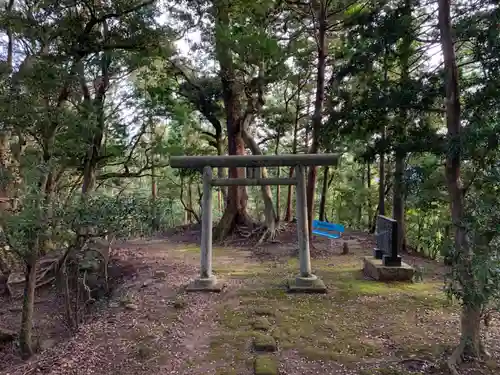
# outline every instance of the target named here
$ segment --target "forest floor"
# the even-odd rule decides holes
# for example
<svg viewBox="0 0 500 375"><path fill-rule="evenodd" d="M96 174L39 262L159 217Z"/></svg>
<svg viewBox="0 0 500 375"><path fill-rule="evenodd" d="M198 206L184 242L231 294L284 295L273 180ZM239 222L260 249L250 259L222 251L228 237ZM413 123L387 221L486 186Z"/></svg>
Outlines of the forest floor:
<svg viewBox="0 0 500 375"><path fill-rule="evenodd" d="M277 351L267 355L267 365L279 364L279 374L294 375L327 374L391 375L416 374L446 374L442 363L457 342L459 323L458 306L447 301L443 292L443 268L433 262L408 255L404 255L405 262L424 266L424 282L411 284L397 283L387 284L364 279L361 272L363 256L369 254L374 245L369 235L362 233L346 233L343 239L332 241L314 238L313 270L327 285L328 293L323 295L286 294L284 281L298 273L294 230L292 225L278 237L279 243L257 247L240 240L233 240L214 248L214 272L227 288L220 294L185 293L184 288L198 274L199 254L199 230L186 228L166 234L163 238L128 241L120 244L115 252L116 277L121 279L110 300L101 302L75 335L68 335L63 325L59 303L51 290L41 291L37 297L35 331L42 350L27 362L20 361L13 344L0 349L0 373L16 375L40 374L111 375L119 374L244 375L253 373L255 353L252 348L253 337L272 336L277 344ZM500 318L495 317L486 340L493 359L483 363L462 367L463 374L498 374L500 367ZM19 325L21 300L17 299L12 303L0 302L0 325L15 330ZM344 240L349 244L349 255L340 255ZM266 326L267 332L256 332L255 322Z"/></svg>

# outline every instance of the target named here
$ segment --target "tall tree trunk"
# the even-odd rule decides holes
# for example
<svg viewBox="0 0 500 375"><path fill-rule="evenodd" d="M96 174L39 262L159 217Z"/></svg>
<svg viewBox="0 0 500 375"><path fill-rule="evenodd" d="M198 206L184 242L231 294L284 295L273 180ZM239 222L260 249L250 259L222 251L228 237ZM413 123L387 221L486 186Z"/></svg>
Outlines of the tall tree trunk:
<svg viewBox="0 0 500 375"><path fill-rule="evenodd" d="M328 180L329 168L328 166L324 166L323 173L323 177L322 190L320 203L319 212L319 220L321 221L325 221L325 215L326 201L328 189Z"/></svg>
<svg viewBox="0 0 500 375"><path fill-rule="evenodd" d="M226 119L226 124L228 144L228 155L245 155L245 145L242 136L242 132L244 128L242 106L240 101L241 91L238 78L234 69L231 47L228 43L227 37L225 33L229 28L229 8L226 2L222 0L214 0L215 36L215 46L216 54L220 67L219 75L221 80ZM228 190L227 204L223 215L215 231L215 238L220 240L225 237L233 230L236 225L252 225L252 221L247 212L247 202L248 198L246 186L231 186ZM245 168L229 168L229 178L245 178Z"/></svg>
<svg viewBox="0 0 500 375"><path fill-rule="evenodd" d="M280 208L281 196L281 187L282 186L278 185L276 187L276 221L278 221L278 223L281 219L280 213L281 207ZM277 177L280 178L281 176L280 171L281 171L279 167L277 169Z"/></svg>
<svg viewBox="0 0 500 375"><path fill-rule="evenodd" d="M327 2L322 0L318 4L320 8L318 13L317 42L317 73L314 112L312 120L312 143L308 153L317 153L319 150L319 134L322 122L323 105L324 101L326 63L327 51L326 35L328 23L327 20ZM317 167L310 167L308 172L307 191L307 198L308 228L310 241L313 237L312 234L312 221L314 217L315 186L317 177Z"/></svg>
<svg viewBox="0 0 500 375"><path fill-rule="evenodd" d="M386 156L385 152L387 132L386 126L387 124L387 116L384 116L384 122L382 126L381 135L382 148L379 154L379 190L378 209L379 215L386 215L385 202L386 191L385 190L385 173L386 175L385 166L386 161L385 156ZM384 51L383 63L383 67L384 95L390 95L387 93L388 81L388 52L387 47ZM375 228L376 223L376 219L373 224Z"/></svg>
<svg viewBox="0 0 500 375"><path fill-rule="evenodd" d="M84 167L82 189L83 196L95 189L97 169L103 142L106 124L104 103L105 105L106 94L109 87L110 79L109 69L111 64L111 54L107 51L103 51L101 58L101 76L93 101L91 98L89 89L87 85L83 71L83 64L80 64L80 84L83 94L84 100L88 108L90 114L97 114L97 123L94 131L91 137L88 141L89 145L88 151L84 161ZM108 37L108 26L106 21L102 23L102 31L104 39Z"/></svg>
<svg viewBox="0 0 500 375"><path fill-rule="evenodd" d="M153 150L152 152L151 161L151 220L152 230L155 232L159 230L159 222L157 202L157 197L158 191L156 177L156 156ZM154 121L150 120L151 140L152 146L154 146L154 142L156 142L156 127ZM154 150L154 147L151 148Z"/></svg>
<svg viewBox="0 0 500 375"><path fill-rule="evenodd" d="M381 151L379 157L379 180L378 191L379 195L378 204L378 211L380 215L385 215L385 153Z"/></svg>
<svg viewBox="0 0 500 375"><path fill-rule="evenodd" d="M281 190L281 186L277 184L276 189L276 221L281 221L280 212ZM280 136L280 132L278 130L276 140L275 155L278 155L279 151ZM277 170L277 178L281 177L280 173L281 171L280 167L278 167Z"/></svg>
<svg viewBox="0 0 500 375"><path fill-rule="evenodd" d="M222 156L224 153L224 147L222 135L222 129L216 126L216 128L217 155ZM221 186L218 188L219 210L221 212L223 205L225 208L227 201L227 189ZM217 178L222 179L226 177L226 173L224 168L217 168Z"/></svg>
<svg viewBox="0 0 500 375"><path fill-rule="evenodd" d="M193 208L192 189L192 180L193 179L189 178L188 183L187 196L188 194L188 206L189 210L188 211L188 220L189 224L192 224L193 222L193 214L192 216Z"/></svg>
<svg viewBox="0 0 500 375"><path fill-rule="evenodd" d="M451 217L454 228L454 249L457 254L456 263L451 266L461 269L461 282L468 285L467 288L472 288L477 284L472 267L472 249L467 242L465 226L463 225L464 211L463 191L460 181L461 153L460 144L461 122L460 92L459 88L458 73L451 20L450 0L438 0L438 16L442 50L444 58L446 105L446 113L447 135L450 148L447 153L445 173L450 200ZM473 293L466 293L462 301L461 331L460 344L450 358L448 363L452 372L457 373L455 367L464 354L471 358L477 358L481 355L482 345L480 335L480 319L482 306L478 306L475 302Z"/></svg>
<svg viewBox="0 0 500 375"><path fill-rule="evenodd" d="M225 237L233 230L236 225L252 225L252 221L247 212L247 203L248 197L246 187L242 186L230 186L228 190L228 195L226 207L222 217L216 229L215 239L221 239ZM236 134L229 129L233 126L228 124L228 132L229 155L245 155L245 149L243 140L239 131ZM229 168L229 178L245 178L245 168ZM232 120L228 118L228 123ZM233 116L233 120L237 120Z"/></svg>
<svg viewBox="0 0 500 375"><path fill-rule="evenodd" d="M157 193L156 170L154 160L152 161L151 172L151 204L152 230L154 231L158 231L159 229L158 206L157 208Z"/></svg>
<svg viewBox="0 0 500 375"><path fill-rule="evenodd" d="M293 186L289 184L288 188L287 195L286 207L284 221L289 222L292 220L292 204ZM290 166L288 178L292 178L294 173L294 168Z"/></svg>
<svg viewBox="0 0 500 375"><path fill-rule="evenodd" d="M2 128L0 131L0 173L4 177L0 179L0 216L5 216L10 215L10 212L17 207L17 203L18 189L22 184L21 174L19 170L20 158L23 152L26 142L19 131L17 144L10 145L13 139L11 127L16 128L15 124L8 124L6 119L2 119ZM6 57L5 68L2 75L0 75L0 79L11 80L11 84L10 91L13 96L16 92L16 88L13 70L13 58L15 41L11 23L5 28L7 39ZM10 267L11 265L6 261L1 271L5 279L5 294L11 297L11 291L7 283L9 276L12 271ZM5 16L7 20L13 16L14 8L14 0L9 0L4 3ZM0 244L0 259L2 255L8 256L11 250L3 240ZM24 72L23 65L24 61L19 68L19 72ZM26 56L25 62L31 57ZM0 227L0 233L4 230Z"/></svg>
<svg viewBox="0 0 500 375"><path fill-rule="evenodd" d="M23 358L27 358L33 355L33 345L32 334L33 328L34 306L36 283L36 258L34 255L26 264L26 269L25 276L26 278L24 290L23 305L21 321L20 338L19 336L20 343L20 347Z"/></svg>
<svg viewBox="0 0 500 375"><path fill-rule="evenodd" d="M405 156L404 152L396 150L395 163L393 190L393 217L398 223L398 247L400 250L404 250L405 226L405 216L404 193L404 182Z"/></svg>
<svg viewBox="0 0 500 375"><path fill-rule="evenodd" d="M218 189L217 198L218 196L218 209L220 213L222 210L222 203L223 197L221 189Z"/></svg>
<svg viewBox="0 0 500 375"><path fill-rule="evenodd" d="M407 108L401 108L396 118L395 138L401 135L402 139L398 140L396 145L395 156L394 187L393 192L393 217L398 223L398 248L404 251L406 248L406 242L405 203L405 186L404 177L406 153L401 143L406 141L407 128L409 123ZM409 87L410 80L409 71L409 60L412 52L411 48L413 41L412 37L413 33L409 29L412 26L408 24L408 30L403 38L399 50L401 73L401 79L400 86L404 88ZM403 11L404 16L411 20L412 14L411 12L412 8L411 0L406 0Z"/></svg>
<svg viewBox="0 0 500 375"><path fill-rule="evenodd" d="M306 150L309 149L310 137L311 126L310 123L307 123L305 127L304 148L305 147Z"/></svg>
<svg viewBox="0 0 500 375"><path fill-rule="evenodd" d="M364 199L361 199L358 206L358 228L361 230L363 226L363 208L365 204L365 203ZM365 164L362 164L361 169L362 167L361 176L361 185L363 191L365 187Z"/></svg>
<svg viewBox="0 0 500 375"><path fill-rule="evenodd" d="M37 207L39 211L38 222L42 223L40 228L37 230L35 238L29 241L28 249L29 253L25 255L24 259L25 263L25 275L23 305L21 317L20 340L20 347L23 358L28 358L34 354L32 337L34 313L34 308L36 284L36 269L37 261L40 255L46 248L47 240L51 238L48 234L52 217L51 207L54 185L53 172L50 166L51 152L53 148L54 140L54 133L48 132L47 137L44 141L44 145L43 164L46 168L38 183L41 193L37 201Z"/></svg>
<svg viewBox="0 0 500 375"><path fill-rule="evenodd" d="M372 179L371 172L371 163L367 161L367 179L368 197L367 204L368 224L367 229L370 230L372 226L373 209L372 205L371 184L371 177Z"/></svg>
<svg viewBox="0 0 500 375"><path fill-rule="evenodd" d="M265 221L266 226L268 230L274 234L276 226L277 217L275 212L273 203L272 198L272 193L270 185L260 186L261 191L264 205ZM251 151L253 155L262 155L262 152L259 147L256 141L243 129L242 135L246 145ZM267 169L264 167L258 169L260 174L261 175L257 177L267 178Z"/></svg>
<svg viewBox="0 0 500 375"><path fill-rule="evenodd" d="M295 117L293 134L292 149L292 153L297 154L298 132L300 117L300 103L302 87L300 84L300 76L299 74L298 83L298 87L296 95L295 110ZM292 202L293 186L289 184L288 188L286 208L284 220L288 222L292 220ZM290 167L289 174L289 178L293 177L294 170L293 167Z"/></svg>
<svg viewBox="0 0 500 375"><path fill-rule="evenodd" d="M289 184L287 192L287 197L285 214L284 221L289 222L292 220L292 204L293 190L293 186ZM290 166L288 178L292 178L294 173L294 168Z"/></svg>

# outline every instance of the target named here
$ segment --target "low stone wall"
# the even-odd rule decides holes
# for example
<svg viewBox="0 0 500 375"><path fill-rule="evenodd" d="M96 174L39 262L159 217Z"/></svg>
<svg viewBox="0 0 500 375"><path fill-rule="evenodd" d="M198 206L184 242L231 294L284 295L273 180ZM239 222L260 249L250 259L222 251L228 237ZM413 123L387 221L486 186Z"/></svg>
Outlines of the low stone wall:
<svg viewBox="0 0 500 375"><path fill-rule="evenodd" d="M375 280L380 281L412 281L415 273L415 269L406 263L402 262L401 266L395 267L389 267L383 265L382 260L374 258L373 256L368 256L363 258L363 271L364 275Z"/></svg>

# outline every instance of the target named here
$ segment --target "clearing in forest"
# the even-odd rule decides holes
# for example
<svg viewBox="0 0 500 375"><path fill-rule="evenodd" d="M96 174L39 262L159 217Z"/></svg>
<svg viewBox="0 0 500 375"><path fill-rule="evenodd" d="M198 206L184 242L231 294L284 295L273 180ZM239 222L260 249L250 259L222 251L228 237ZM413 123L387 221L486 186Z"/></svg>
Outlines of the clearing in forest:
<svg viewBox="0 0 500 375"><path fill-rule="evenodd" d="M447 301L443 293L443 273L439 265L408 256L404 260L425 266L424 282L412 284L385 284L364 279L361 273L362 257L370 252L373 244L364 234L349 234L331 244L327 240L315 239L313 271L323 279L328 288L326 295L287 294L284 281L299 271L293 244L272 244L256 249L231 244L214 248L214 273L228 284L226 290L219 294L184 293L183 289L198 273L199 247L184 240L188 234L184 233L168 240L131 241L124 244L117 252L119 257L134 264L137 273L115 291L113 298L69 340L55 343L26 363L18 362L11 358L0 370L8 374L126 374L243 375L258 372L263 375L352 374L370 375L422 373L444 374L439 365L441 357L448 354L458 338L458 308ZM488 343L494 358L477 369L465 369L470 374L498 374L500 332L497 327L489 336ZM349 255L340 255L344 239L349 243ZM37 334L45 333L38 318Z"/></svg>

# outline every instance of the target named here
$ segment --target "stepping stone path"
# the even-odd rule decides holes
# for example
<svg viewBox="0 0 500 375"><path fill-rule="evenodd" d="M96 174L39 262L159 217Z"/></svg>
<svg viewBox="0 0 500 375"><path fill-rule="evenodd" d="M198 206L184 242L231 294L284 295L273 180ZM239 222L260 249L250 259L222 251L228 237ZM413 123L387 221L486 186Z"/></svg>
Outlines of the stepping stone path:
<svg viewBox="0 0 500 375"><path fill-rule="evenodd" d="M254 373L257 375L278 375L278 364L276 360L273 356L267 355L256 356L254 363Z"/></svg>
<svg viewBox="0 0 500 375"><path fill-rule="evenodd" d="M255 319L252 324L253 329L256 331L253 337L253 348L256 353L254 360L254 375L278 375L278 362L275 356L271 354L277 351L277 343L273 336L269 333L272 329L272 325L267 316L273 316L274 312L269 309L258 308L254 310Z"/></svg>
<svg viewBox="0 0 500 375"><path fill-rule="evenodd" d="M257 317L253 323L252 325L254 330L259 331L269 331L271 328L271 324L267 318L265 317Z"/></svg>
<svg viewBox="0 0 500 375"><path fill-rule="evenodd" d="M270 335L258 333L259 334L255 334L254 339L254 349L258 352L275 352L277 348L276 342L274 338Z"/></svg>

